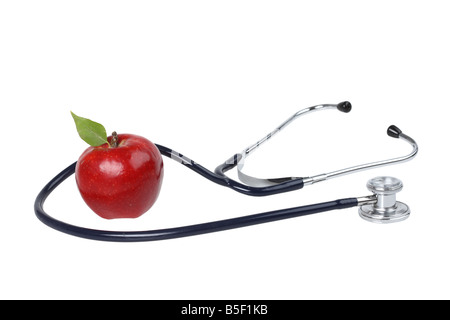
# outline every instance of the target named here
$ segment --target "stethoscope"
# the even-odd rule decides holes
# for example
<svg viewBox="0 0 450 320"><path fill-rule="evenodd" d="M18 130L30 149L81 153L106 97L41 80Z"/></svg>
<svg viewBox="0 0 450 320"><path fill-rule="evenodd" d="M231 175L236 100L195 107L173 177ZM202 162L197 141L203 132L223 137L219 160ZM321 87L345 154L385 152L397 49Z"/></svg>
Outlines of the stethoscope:
<svg viewBox="0 0 450 320"><path fill-rule="evenodd" d="M342 199L309 205L277 210L217 221L172 228L141 231L111 231L86 228L69 224L51 217L43 208L46 199L60 184L75 172L76 161L56 176L41 190L36 199L34 207L37 218L48 226L62 232L79 237L96 240L123 242L131 242L161 240L191 236L226 230L297 217L333 210L342 209L359 206L359 215L365 220L378 223L389 223L401 221L407 219L410 214L410 208L405 204L396 200L396 193L402 190L403 184L398 178L382 176L371 179L367 183L367 188L373 193L368 196ZM347 113L351 111L351 104L346 101L338 104L323 104L304 109L296 113L267 135L257 142L231 157L212 172L189 158L173 150L161 145L156 144L161 154L176 161L211 181L246 195L255 196L264 196L277 194L300 189L306 186L340 176L361 171L404 162L410 160L415 157L418 151L417 143L398 128L392 125L388 128L387 133L390 137L401 139L409 143L414 148L408 155L391 159L359 165L327 173L304 177L259 178L248 175L243 172L245 159L259 147L299 117L312 112L329 109L335 109ZM239 182L228 177L224 174L237 166Z"/></svg>

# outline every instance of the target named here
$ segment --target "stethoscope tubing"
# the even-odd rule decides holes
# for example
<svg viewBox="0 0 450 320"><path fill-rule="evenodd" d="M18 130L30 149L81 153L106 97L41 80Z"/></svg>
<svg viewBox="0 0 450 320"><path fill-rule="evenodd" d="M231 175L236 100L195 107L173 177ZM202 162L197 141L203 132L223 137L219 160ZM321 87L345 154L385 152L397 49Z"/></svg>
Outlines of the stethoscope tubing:
<svg viewBox="0 0 450 320"><path fill-rule="evenodd" d="M240 217L172 228L138 231L114 231L91 229L73 225L56 219L47 214L44 209L44 204L49 195L64 181L68 178L75 172L76 162L74 162L51 180L41 191L36 198L34 206L35 213L38 219L48 226L61 232L86 239L116 242L137 242L163 240L185 237L221 231L227 230L297 217L338 209L343 209L358 206L358 198L348 198L308 205L248 215ZM203 167L191 161L183 161L182 163L186 165L196 172L221 185L229 187L236 191L250 195L266 195L273 193L273 188L268 187L262 188L248 187L233 180L211 172ZM173 157L172 150L160 145L156 145L162 154L168 157Z"/></svg>
<svg viewBox="0 0 450 320"><path fill-rule="evenodd" d="M297 179L282 182L275 185L259 187L250 186L239 182L230 178L225 175L226 172L235 167L236 167L239 161L239 155L237 154L221 165L220 165L212 172L196 162L171 149L155 143L161 154L180 163L207 179L217 184L230 188L235 191L246 195L259 197L272 195L297 190L304 187L303 178L295 178Z"/></svg>

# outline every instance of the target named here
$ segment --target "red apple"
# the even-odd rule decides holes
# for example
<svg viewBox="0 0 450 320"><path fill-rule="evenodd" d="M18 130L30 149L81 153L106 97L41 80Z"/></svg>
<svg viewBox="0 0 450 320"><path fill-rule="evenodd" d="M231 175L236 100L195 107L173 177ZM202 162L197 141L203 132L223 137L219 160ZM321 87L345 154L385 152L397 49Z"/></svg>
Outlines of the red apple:
<svg viewBox="0 0 450 320"><path fill-rule="evenodd" d="M140 216L151 208L157 199L161 188L163 177L163 162L159 151L155 145L147 139L140 136L129 134L114 134L107 138L108 142L97 146L92 146L86 149L77 162L75 174L76 182L82 197L89 207L100 216L107 219L124 218L135 218Z"/></svg>

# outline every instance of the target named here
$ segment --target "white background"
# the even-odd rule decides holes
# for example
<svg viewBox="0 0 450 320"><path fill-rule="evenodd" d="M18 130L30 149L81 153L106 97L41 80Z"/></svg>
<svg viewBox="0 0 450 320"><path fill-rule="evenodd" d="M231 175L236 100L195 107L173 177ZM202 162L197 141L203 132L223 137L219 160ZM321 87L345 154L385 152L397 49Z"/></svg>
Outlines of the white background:
<svg viewBox="0 0 450 320"><path fill-rule="evenodd" d="M448 1L313 1L1 1L0 6L0 180L1 213L0 227L0 299L450 299L450 220L448 200L449 34L450 26ZM105 243L77 238L52 230L35 219L33 206L36 195L51 178L78 158L87 145L78 137L69 110L104 124L108 131L135 133L176 150L211 169L264 136L296 111L316 104L351 101L354 109L348 114L326 111L300 119L250 158L245 171L258 176L313 175L353 165L407 154L411 148L404 142L387 137L384 130L394 123L418 142L420 150L416 159L407 163L354 174L304 188L300 191L264 198L250 198L213 184L165 157L165 178L160 196L154 207L140 219L107 221L95 216L80 199L73 175L49 197L45 209L59 219L83 226L116 230L143 230L197 223L347 197L367 195L366 180L379 175L394 175L406 185L397 198L411 206L412 216L402 224L378 225L361 220L355 208L195 237L148 243Z"/></svg>

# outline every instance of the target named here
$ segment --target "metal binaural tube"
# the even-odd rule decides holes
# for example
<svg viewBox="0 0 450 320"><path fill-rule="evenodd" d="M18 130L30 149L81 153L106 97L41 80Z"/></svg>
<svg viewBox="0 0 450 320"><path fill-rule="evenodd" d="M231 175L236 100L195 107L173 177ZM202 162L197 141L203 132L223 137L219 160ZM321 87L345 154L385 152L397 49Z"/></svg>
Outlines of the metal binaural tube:
<svg viewBox="0 0 450 320"><path fill-rule="evenodd" d="M412 151L408 154L404 156L399 157L385 160L368 163L330 172L331 173L326 173L304 178L304 184L307 185L312 184L345 175L357 172L376 168L384 166L391 165L408 161L412 159L417 155L418 151L418 145L412 138L405 134L401 132L398 128L394 126L390 126L388 129L388 135L395 138L398 138L407 142L413 147ZM396 136L389 133L394 128L400 131Z"/></svg>
<svg viewBox="0 0 450 320"><path fill-rule="evenodd" d="M349 174L380 167L405 162L411 160L417 155L418 151L417 143L410 137L402 132L398 127L392 125L388 128L387 133L390 137L401 139L409 143L413 148L411 152L407 155L390 159L362 164L334 171L305 177L258 178L245 174L242 170L244 166L245 160L249 155L296 119L303 115L317 111L329 109L336 109L342 112L347 113L351 111L352 105L347 100L338 104L323 104L310 107L299 111L285 121L274 130L252 145L243 150L242 152L237 154L223 165L216 168L216 173L223 175L225 167L227 171L236 166L238 175L240 181L249 186L259 188L276 186L291 181L301 180L304 185L308 185Z"/></svg>
<svg viewBox="0 0 450 320"><path fill-rule="evenodd" d="M298 118L306 114L322 110L333 109L346 113L350 112L352 108L351 102L345 101L337 104L322 104L303 109L297 112L268 134L254 144L248 147L238 154L239 155L239 159L237 163L238 176L240 180L248 185L256 187L262 187L273 186L285 181L303 179L299 177L287 177L272 179L257 178L245 174L242 171L245 162L245 158L248 156L263 144L274 136Z"/></svg>
<svg viewBox="0 0 450 320"><path fill-rule="evenodd" d="M241 153L243 156L239 162L238 166L243 167L243 159L254 151L260 146L275 135L286 127L295 120L301 116L305 114L327 109L337 109L344 112L349 112L351 109L351 104L348 102L343 102L339 104L323 104L314 106L300 110L290 117L275 129L264 137L256 142L256 143L248 147ZM342 107L345 103L346 108Z"/></svg>

